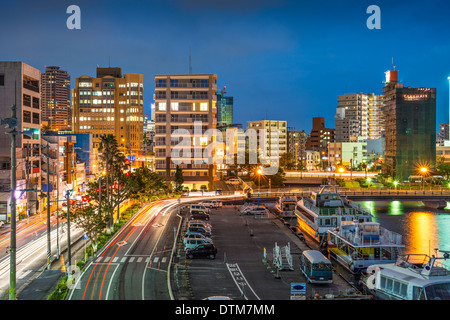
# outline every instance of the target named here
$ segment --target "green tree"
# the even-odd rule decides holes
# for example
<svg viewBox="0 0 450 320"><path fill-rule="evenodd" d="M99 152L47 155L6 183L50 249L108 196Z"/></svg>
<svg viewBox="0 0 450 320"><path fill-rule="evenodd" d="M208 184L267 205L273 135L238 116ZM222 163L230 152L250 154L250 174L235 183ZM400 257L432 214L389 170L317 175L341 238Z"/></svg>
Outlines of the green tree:
<svg viewBox="0 0 450 320"><path fill-rule="evenodd" d="M181 192L183 189L183 185L184 181L183 174L181 168L180 169L178 165L176 166L175 179L175 192Z"/></svg>

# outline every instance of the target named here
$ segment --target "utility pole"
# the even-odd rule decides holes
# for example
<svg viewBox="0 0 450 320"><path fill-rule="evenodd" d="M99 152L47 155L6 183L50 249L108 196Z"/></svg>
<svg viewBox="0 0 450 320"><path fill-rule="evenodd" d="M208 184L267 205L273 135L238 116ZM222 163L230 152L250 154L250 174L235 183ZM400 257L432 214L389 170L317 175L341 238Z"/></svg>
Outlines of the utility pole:
<svg viewBox="0 0 450 320"><path fill-rule="evenodd" d="M11 118L9 120L13 123L7 125L13 130L10 132L11 136L11 199L10 203L11 207L11 218L10 225L11 229L10 238L10 279L9 300L16 300L16 201L15 197L16 183L16 154L17 116L16 112L17 108L15 103L12 108Z"/></svg>
<svg viewBox="0 0 450 320"><path fill-rule="evenodd" d="M49 141L47 141L46 151L47 165L47 269L50 270L51 252L51 240L50 233L51 231L50 224L50 176L49 161L50 163L49 146Z"/></svg>
<svg viewBox="0 0 450 320"><path fill-rule="evenodd" d="M71 263L71 250L70 231L70 201L69 195L70 197L70 192L68 191L66 191L67 203L67 237L68 255L68 262L69 268L72 264Z"/></svg>

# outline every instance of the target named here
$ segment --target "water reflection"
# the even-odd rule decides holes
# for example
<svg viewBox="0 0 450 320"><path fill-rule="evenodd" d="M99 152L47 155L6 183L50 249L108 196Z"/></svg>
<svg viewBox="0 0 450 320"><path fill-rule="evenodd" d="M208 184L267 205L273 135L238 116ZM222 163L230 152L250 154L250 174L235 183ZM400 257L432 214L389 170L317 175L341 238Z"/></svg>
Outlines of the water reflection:
<svg viewBox="0 0 450 320"><path fill-rule="evenodd" d="M402 234L407 253L430 254L435 254L435 248L442 250L450 250L450 206L443 210L436 210L425 207L422 202L382 201L363 201L359 203L362 208L372 213L374 217L373 221L379 222L383 227L396 232ZM450 265L450 261L447 261L446 265Z"/></svg>

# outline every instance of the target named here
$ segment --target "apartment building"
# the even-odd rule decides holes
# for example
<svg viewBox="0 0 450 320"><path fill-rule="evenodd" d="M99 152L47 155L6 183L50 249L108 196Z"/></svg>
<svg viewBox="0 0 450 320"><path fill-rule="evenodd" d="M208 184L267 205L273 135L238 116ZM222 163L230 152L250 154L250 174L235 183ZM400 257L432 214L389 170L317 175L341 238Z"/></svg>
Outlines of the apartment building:
<svg viewBox="0 0 450 320"><path fill-rule="evenodd" d="M45 72L41 74L42 121L46 121L51 131L68 130L72 130L72 114L70 96L70 75L59 67L55 66L46 66Z"/></svg>
<svg viewBox="0 0 450 320"><path fill-rule="evenodd" d="M346 94L338 96L338 106L336 111L335 130L335 142L346 142L350 141L350 137L361 137L366 140L373 139L377 139L381 137L381 133L384 129L384 119L383 115L384 101L384 96L371 93L361 93L357 94Z"/></svg>
<svg viewBox="0 0 450 320"><path fill-rule="evenodd" d="M272 163L278 163L278 158L280 156L288 151L287 144L287 121L269 120L263 120L257 121L247 121L248 123L247 130L252 129L257 130L257 145L258 151L264 151L263 155L267 156ZM265 140L265 146L261 139L260 130L264 130Z"/></svg>
<svg viewBox="0 0 450 320"><path fill-rule="evenodd" d="M17 185L16 191L18 215L23 214L30 210L30 214L34 214L39 208L38 192L23 192L19 190L28 189L41 190L41 146L40 137L41 115L41 96L40 91L41 71L23 62L9 61L2 61L0 65L0 119L11 118L11 108L15 103L17 118L17 132L27 131L32 135L17 134L16 139L17 173L16 171ZM11 135L6 133L12 130L1 125L0 130L0 165L5 178L1 180L1 189L4 194L3 198L7 199L10 188L10 181L11 157ZM8 219L11 210L7 205L7 215L1 215L0 219ZM0 206L6 205L4 201Z"/></svg>
<svg viewBox="0 0 450 320"><path fill-rule="evenodd" d="M72 92L73 118L73 133L91 133L93 136L93 147L98 149L100 142L101 135L113 134L116 138L119 145L119 149L127 155L140 155L142 150L143 138L142 140L144 115L143 109L144 99L143 74L122 74L122 68L102 68L98 67L96 77L84 76L76 78L75 87Z"/></svg>
<svg viewBox="0 0 450 320"><path fill-rule="evenodd" d="M202 188L212 189L215 175L215 152L214 147L207 148L214 142L206 134L207 129L216 129L217 123L217 94L217 74L181 74L177 75L155 75L155 92L154 96L155 104L155 161L156 171L169 181L173 181L177 164L182 169L185 187L198 190Z"/></svg>

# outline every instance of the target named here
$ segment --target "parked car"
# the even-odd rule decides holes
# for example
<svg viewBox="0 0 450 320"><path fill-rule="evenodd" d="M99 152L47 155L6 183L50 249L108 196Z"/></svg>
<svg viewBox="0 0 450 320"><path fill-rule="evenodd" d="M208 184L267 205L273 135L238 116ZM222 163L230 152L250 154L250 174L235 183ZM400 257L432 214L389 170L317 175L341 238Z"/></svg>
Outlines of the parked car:
<svg viewBox="0 0 450 320"><path fill-rule="evenodd" d="M216 257L217 253L217 249L215 245L211 243L206 243L208 244L202 244L198 245L194 248L186 250L186 257L190 259L204 257L202 258L210 257L208 258L213 259Z"/></svg>
<svg viewBox="0 0 450 320"><path fill-rule="evenodd" d="M212 231L210 230L212 230L210 225L208 224L204 224L200 222L196 222L198 221L202 221L200 220L192 220L192 224L191 222L188 223L188 227L200 227L204 228L210 232Z"/></svg>
<svg viewBox="0 0 450 320"><path fill-rule="evenodd" d="M206 237L211 238L211 234L212 235L210 231L203 227L188 227L187 229L187 233L199 233L205 236Z"/></svg>
<svg viewBox="0 0 450 320"><path fill-rule="evenodd" d="M205 244L210 243L212 242L205 239L188 239L184 244L184 250L192 249L196 247L201 244Z"/></svg>
<svg viewBox="0 0 450 320"><path fill-rule="evenodd" d="M213 200L208 200L201 202L201 205L205 206L207 208L217 208L218 206L218 205L217 201Z"/></svg>
<svg viewBox="0 0 450 320"><path fill-rule="evenodd" d="M200 233L196 233L192 232L190 233L186 233L183 238L183 242L184 244L190 239L199 239L204 240L208 242L212 242L212 239L208 237L206 237L202 234Z"/></svg>
<svg viewBox="0 0 450 320"><path fill-rule="evenodd" d="M192 213L194 211L204 211L208 213L210 213L210 210L203 205L201 204L193 204L191 205L190 206L190 212Z"/></svg>
<svg viewBox="0 0 450 320"><path fill-rule="evenodd" d="M260 207L256 208L246 211L245 212L246 215L264 214L268 214L269 212L267 208L263 207Z"/></svg>
<svg viewBox="0 0 450 320"><path fill-rule="evenodd" d="M191 215L190 220L198 219L199 220L204 220L208 221L210 218L210 216L208 212L197 210L195 210L191 212Z"/></svg>
<svg viewBox="0 0 450 320"><path fill-rule="evenodd" d="M203 220L191 220L188 222L188 226L199 224L200 224L212 230L212 228L211 224L210 224Z"/></svg>

